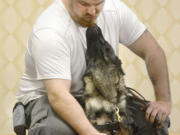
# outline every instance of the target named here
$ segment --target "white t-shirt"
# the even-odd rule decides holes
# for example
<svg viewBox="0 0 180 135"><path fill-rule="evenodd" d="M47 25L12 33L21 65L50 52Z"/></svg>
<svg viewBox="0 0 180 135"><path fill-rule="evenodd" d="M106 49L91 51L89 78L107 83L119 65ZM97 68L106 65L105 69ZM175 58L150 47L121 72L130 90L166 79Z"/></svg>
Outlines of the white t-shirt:
<svg viewBox="0 0 180 135"><path fill-rule="evenodd" d="M55 78L71 80L71 93L74 94L79 90L83 88L82 77L85 71L86 65L85 61L86 43L85 33L87 28L81 27L74 23L68 12L63 4L61 0L56 0L52 5L41 14L34 26L31 34L28 41L25 57L25 71L20 82L19 89L17 95L17 99L26 104L31 100L38 98L46 94L45 87L42 80L45 79ZM97 25L102 29L102 32L105 38L112 46L115 51L116 55L118 55L118 47L119 43L126 45L130 45L137 40L146 28L138 19L134 13L125 5L119 0L105 0L105 4L103 9L96 21Z"/></svg>

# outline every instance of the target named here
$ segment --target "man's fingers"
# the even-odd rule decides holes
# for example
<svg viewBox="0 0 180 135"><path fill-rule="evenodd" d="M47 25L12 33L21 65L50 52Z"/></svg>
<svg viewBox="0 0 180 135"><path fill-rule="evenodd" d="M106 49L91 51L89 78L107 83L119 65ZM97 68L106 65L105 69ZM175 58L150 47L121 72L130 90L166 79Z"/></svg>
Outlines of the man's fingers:
<svg viewBox="0 0 180 135"><path fill-rule="evenodd" d="M170 112L170 108L169 106L171 105L167 106L167 103L161 102L163 101L159 102L161 101L157 102L151 102L147 108L146 113L146 120L152 122L150 123L154 123L155 119L157 120L157 127L162 127L162 126L164 123L166 119Z"/></svg>
<svg viewBox="0 0 180 135"><path fill-rule="evenodd" d="M166 113L163 113L161 119L161 124L160 122L161 126L164 124L164 123L166 119L167 115Z"/></svg>
<svg viewBox="0 0 180 135"><path fill-rule="evenodd" d="M154 123L154 121L158 112L158 110L157 109L153 109L153 111L151 113L150 118L150 122L153 123Z"/></svg>
<svg viewBox="0 0 180 135"><path fill-rule="evenodd" d="M167 116L165 112L159 112L156 118L156 124L157 128L161 128L163 125L165 121Z"/></svg>
<svg viewBox="0 0 180 135"><path fill-rule="evenodd" d="M146 111L146 120L149 121L150 120L150 116L153 109L150 105L149 103L147 110Z"/></svg>

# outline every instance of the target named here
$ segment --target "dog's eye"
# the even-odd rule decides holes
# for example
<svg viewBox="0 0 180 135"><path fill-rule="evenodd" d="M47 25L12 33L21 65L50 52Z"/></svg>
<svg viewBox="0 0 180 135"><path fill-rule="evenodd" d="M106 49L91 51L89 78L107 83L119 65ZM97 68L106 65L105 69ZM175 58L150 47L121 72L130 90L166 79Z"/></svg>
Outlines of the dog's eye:
<svg viewBox="0 0 180 135"><path fill-rule="evenodd" d="M106 48L106 52L110 52L110 49L108 48Z"/></svg>
<svg viewBox="0 0 180 135"><path fill-rule="evenodd" d="M112 49L110 47L106 47L106 52L111 55L112 53Z"/></svg>

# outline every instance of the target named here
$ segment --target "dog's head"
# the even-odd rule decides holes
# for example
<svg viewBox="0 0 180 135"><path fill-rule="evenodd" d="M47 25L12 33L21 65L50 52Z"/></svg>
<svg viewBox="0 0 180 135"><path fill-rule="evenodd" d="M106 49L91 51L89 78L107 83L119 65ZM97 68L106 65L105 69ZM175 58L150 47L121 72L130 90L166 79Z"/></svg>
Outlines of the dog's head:
<svg viewBox="0 0 180 135"><path fill-rule="evenodd" d="M112 63L119 66L122 70L121 66L121 62L115 54L115 53L111 45L104 39L101 29L96 24L91 27L88 28L86 32L87 47L86 58L87 62L88 62L93 59L93 61L99 59L103 60L107 63ZM121 70L121 71L123 74L125 73Z"/></svg>
<svg viewBox="0 0 180 135"><path fill-rule="evenodd" d="M103 96L110 101L116 103L118 99L122 96L121 95L125 93L125 86L124 79L123 77L124 73L121 66L121 62L119 58L116 56L114 51L110 44L104 39L101 29L96 25L93 26L88 28L86 34L87 42L86 61L87 68L86 69L86 75L90 75L93 81L94 85Z"/></svg>

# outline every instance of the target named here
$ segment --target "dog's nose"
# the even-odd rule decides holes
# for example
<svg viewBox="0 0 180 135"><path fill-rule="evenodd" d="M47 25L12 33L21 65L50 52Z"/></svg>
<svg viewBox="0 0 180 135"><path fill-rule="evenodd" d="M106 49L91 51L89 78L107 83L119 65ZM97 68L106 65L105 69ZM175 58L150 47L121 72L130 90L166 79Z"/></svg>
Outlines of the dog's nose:
<svg viewBox="0 0 180 135"><path fill-rule="evenodd" d="M93 26L88 28L87 31L86 35L87 33L87 39L89 37L93 38L91 37L97 37L98 35L98 27L95 23Z"/></svg>
<svg viewBox="0 0 180 135"><path fill-rule="evenodd" d="M94 34L98 34L98 27L95 23L92 27L92 30Z"/></svg>

